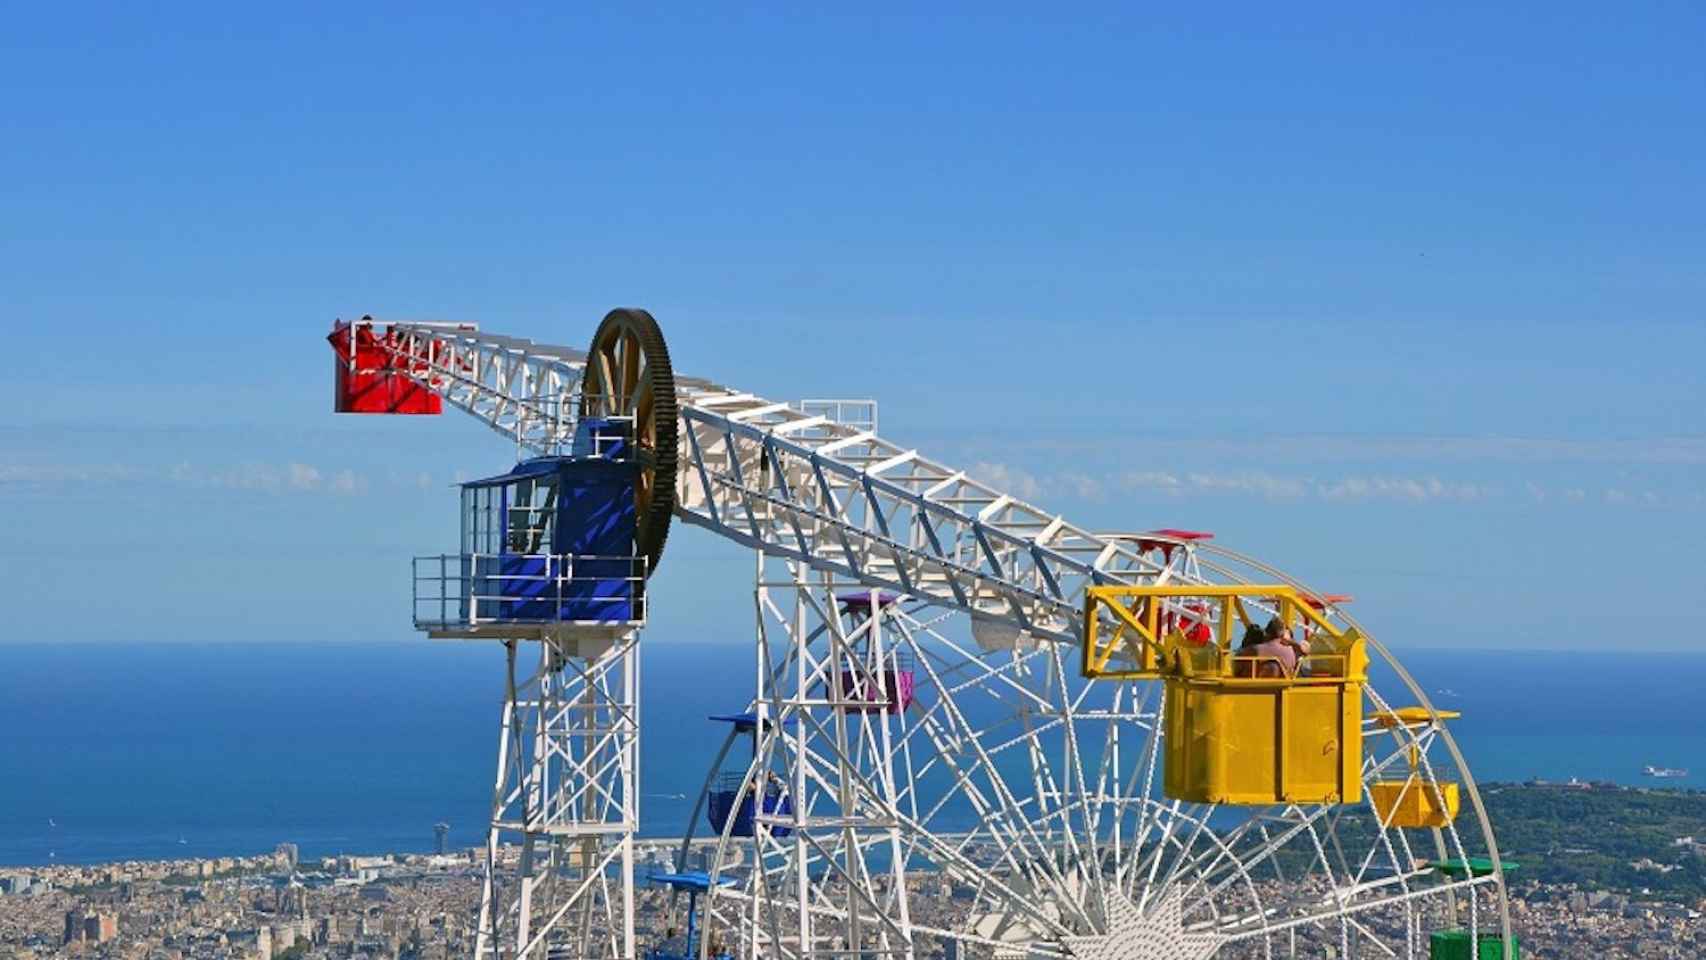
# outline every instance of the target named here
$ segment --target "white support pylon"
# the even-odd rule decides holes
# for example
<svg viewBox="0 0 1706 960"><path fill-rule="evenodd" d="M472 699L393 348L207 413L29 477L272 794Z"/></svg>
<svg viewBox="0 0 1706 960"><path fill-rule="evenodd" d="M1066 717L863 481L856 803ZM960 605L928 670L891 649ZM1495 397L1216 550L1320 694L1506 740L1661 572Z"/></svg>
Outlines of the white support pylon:
<svg viewBox="0 0 1706 960"><path fill-rule="evenodd" d="M638 627L588 643L561 636L538 640L538 663L531 667L519 664L521 640L505 640L508 670L481 904L476 956L493 960L527 960L567 956L605 960L635 959L634 834L638 824Z"/></svg>
<svg viewBox="0 0 1706 960"><path fill-rule="evenodd" d="M756 751L735 809L751 804L753 862L740 894L743 938L738 957L913 959L915 955L901 832L895 747L910 691L898 679L905 656L890 639L886 606L896 598L815 570L803 562L760 558L756 593L759 621ZM713 876L726 870L722 849L713 863ZM709 937L700 949L701 960L709 959ZM721 847L732 847L727 829Z"/></svg>

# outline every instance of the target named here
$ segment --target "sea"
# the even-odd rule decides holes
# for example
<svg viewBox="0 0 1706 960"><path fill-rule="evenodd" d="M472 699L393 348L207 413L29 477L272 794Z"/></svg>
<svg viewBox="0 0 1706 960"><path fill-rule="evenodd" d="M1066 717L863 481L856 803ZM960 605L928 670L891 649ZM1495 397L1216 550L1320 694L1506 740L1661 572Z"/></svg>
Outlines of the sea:
<svg viewBox="0 0 1706 960"><path fill-rule="evenodd" d="M304 856L431 851L437 822L448 823L452 848L482 844L491 800L504 659L496 645L422 641L348 646L320 644L0 644L0 866L257 854L292 841ZM1706 654L1418 649L1394 651L1439 707L1464 713L1452 726L1477 780L1603 780L1650 786L1706 788ZM706 716L743 709L751 694L752 648L736 644L659 642L642 648L642 834L679 837L726 728ZM1641 774L1645 764L1689 769L1687 778L1655 780ZM1394 691L1390 678L1376 677L1377 689Z"/></svg>

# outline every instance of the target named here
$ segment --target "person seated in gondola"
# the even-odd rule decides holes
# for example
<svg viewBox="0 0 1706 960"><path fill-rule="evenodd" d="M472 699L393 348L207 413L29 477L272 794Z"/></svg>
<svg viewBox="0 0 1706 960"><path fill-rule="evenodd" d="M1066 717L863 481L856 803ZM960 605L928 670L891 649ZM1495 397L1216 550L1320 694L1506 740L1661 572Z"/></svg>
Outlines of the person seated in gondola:
<svg viewBox="0 0 1706 960"><path fill-rule="evenodd" d="M1295 639L1279 618L1275 617L1268 622L1265 628L1258 629L1252 623L1237 655L1255 659L1243 661L1245 668L1239 675L1275 679L1296 677L1301 659L1309 655L1309 643Z"/></svg>
<svg viewBox="0 0 1706 960"><path fill-rule="evenodd" d="M1302 660L1310 654L1310 647L1307 641L1296 639L1292 631L1276 616L1268 622L1264 631L1266 639L1263 645L1264 654L1275 658L1285 677L1297 677Z"/></svg>
<svg viewBox="0 0 1706 960"><path fill-rule="evenodd" d="M1234 676L1241 678L1253 678L1257 676L1257 648L1266 640L1263 628L1254 623L1248 623L1243 637L1235 652L1234 669Z"/></svg>

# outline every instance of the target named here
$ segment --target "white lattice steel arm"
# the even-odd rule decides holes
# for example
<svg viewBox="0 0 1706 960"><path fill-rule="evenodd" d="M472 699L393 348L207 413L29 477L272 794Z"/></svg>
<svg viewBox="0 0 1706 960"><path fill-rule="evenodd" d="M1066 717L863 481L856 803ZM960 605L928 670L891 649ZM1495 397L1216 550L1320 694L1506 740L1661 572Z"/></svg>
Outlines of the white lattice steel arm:
<svg viewBox="0 0 1706 960"><path fill-rule="evenodd" d="M676 517L772 554L796 557L869 584L1018 625L1038 636L1075 641L1079 635L1084 587L1097 583L1187 579L1180 550L1168 562L1156 561L1126 539L1098 535L878 435L708 381L676 377L681 422ZM465 325L390 323L388 343L396 370L525 447L544 454L560 450L572 440L584 351L486 333Z"/></svg>
<svg viewBox="0 0 1706 960"><path fill-rule="evenodd" d="M388 328L397 335L393 349L400 355L398 366L411 379L525 447L544 453L572 440L574 408L569 401L579 384L586 357L585 351L483 332L470 325L391 323Z"/></svg>
<svg viewBox="0 0 1706 960"><path fill-rule="evenodd" d="M1040 636L1076 640L1085 586L1156 578L1168 569L1128 542L1091 533L954 469L870 433L840 426L744 393L686 390L681 403L684 442L677 508L678 517L774 555L793 556L870 584L996 619L1011 620Z"/></svg>

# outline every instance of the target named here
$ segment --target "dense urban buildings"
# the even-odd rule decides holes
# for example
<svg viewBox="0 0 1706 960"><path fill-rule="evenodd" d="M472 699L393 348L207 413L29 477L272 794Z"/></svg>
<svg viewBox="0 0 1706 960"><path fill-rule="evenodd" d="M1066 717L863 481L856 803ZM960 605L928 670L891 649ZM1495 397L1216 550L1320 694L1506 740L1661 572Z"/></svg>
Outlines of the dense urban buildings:
<svg viewBox="0 0 1706 960"><path fill-rule="evenodd" d="M479 849L451 855L342 856L298 863L294 845L282 843L273 854L254 857L18 868L0 874L0 960L48 957L123 958L127 960L325 960L349 958L443 960L472 953L481 877ZM1606 892L1587 893L1574 885L1527 881L1512 887L1512 917L1529 960L1636 958L1691 960L1706 956L1706 900L1692 905ZM665 937L667 892L650 887L641 891L642 944L656 944ZM925 923L945 908L946 887L923 875L914 881L915 918ZM661 867L673 842L644 848L649 867ZM1331 946L1310 944L1307 956L1328 956Z"/></svg>

